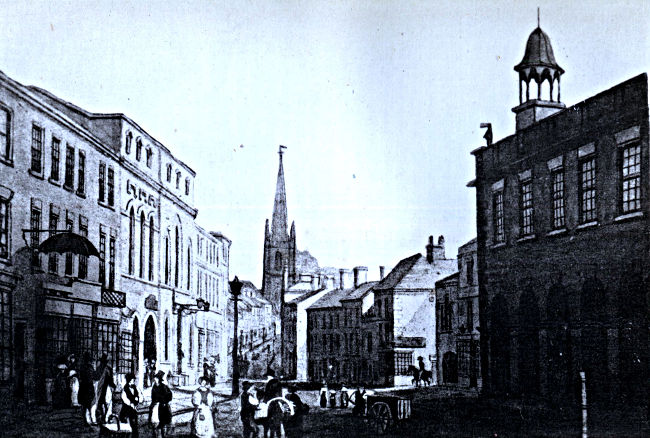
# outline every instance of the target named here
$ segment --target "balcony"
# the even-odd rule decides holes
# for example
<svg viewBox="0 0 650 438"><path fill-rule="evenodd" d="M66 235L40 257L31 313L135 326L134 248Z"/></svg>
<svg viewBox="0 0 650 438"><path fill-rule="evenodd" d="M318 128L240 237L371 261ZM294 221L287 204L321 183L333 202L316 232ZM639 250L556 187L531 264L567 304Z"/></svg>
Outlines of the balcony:
<svg viewBox="0 0 650 438"><path fill-rule="evenodd" d="M118 307L122 308L126 306L126 294L123 292L112 290L102 289L101 296L101 301L102 305L113 307Z"/></svg>

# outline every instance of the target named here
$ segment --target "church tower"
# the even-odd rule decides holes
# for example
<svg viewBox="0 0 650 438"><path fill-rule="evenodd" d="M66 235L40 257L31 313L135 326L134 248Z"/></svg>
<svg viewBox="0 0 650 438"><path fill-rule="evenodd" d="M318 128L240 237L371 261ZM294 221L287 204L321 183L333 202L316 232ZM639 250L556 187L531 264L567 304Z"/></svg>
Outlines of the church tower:
<svg viewBox="0 0 650 438"><path fill-rule="evenodd" d="M296 246L295 225L292 221L290 232L288 232L288 220L283 163L283 157L285 146L280 146L278 151L279 157L279 165L272 219L270 227L268 218L265 224L262 293L273 305L275 310L279 312L285 288L295 283L296 275Z"/></svg>
<svg viewBox="0 0 650 438"><path fill-rule="evenodd" d="M564 71L556 62L549 37L539 26L539 9L538 12L538 26L530 35L527 42L524 56L521 62L513 68L519 74L519 105L512 109L516 116L516 131L524 129L542 119L564 109L565 105L560 100L560 78ZM525 101L523 94L523 84L525 84ZM531 86L536 89L531 90Z"/></svg>

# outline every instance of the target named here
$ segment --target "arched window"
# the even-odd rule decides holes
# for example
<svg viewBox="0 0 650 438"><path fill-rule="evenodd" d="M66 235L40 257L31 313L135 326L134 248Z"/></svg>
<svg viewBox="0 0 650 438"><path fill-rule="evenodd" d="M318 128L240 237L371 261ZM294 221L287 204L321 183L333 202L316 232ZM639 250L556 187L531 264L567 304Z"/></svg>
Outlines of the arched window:
<svg viewBox="0 0 650 438"><path fill-rule="evenodd" d="M171 182L172 174L172 168L171 164L167 164L166 171L166 178L167 182Z"/></svg>
<svg viewBox="0 0 650 438"><path fill-rule="evenodd" d="M136 141L136 160L139 161L141 160L142 152L142 141L139 137Z"/></svg>
<svg viewBox="0 0 650 438"><path fill-rule="evenodd" d="M128 265L128 273L133 276L134 270L134 251L135 219L135 215L132 207L129 214L129 242Z"/></svg>
<svg viewBox="0 0 650 438"><path fill-rule="evenodd" d="M147 167L151 168L152 166L152 160L153 154L152 149L148 147L146 150L146 163Z"/></svg>
<svg viewBox="0 0 650 438"><path fill-rule="evenodd" d="M192 271L191 268L191 241L187 248L187 261L186 259L187 267L187 279L186 281L187 285L186 285L188 290L190 290L191 284Z"/></svg>
<svg viewBox="0 0 650 438"><path fill-rule="evenodd" d="M275 255L275 269L277 270L281 270L282 268L282 255L280 251L277 251Z"/></svg>
<svg viewBox="0 0 650 438"><path fill-rule="evenodd" d="M178 171L176 173L176 189L179 189L180 187L181 173L182 172Z"/></svg>
<svg viewBox="0 0 650 438"><path fill-rule="evenodd" d="M152 282L154 279L154 247L155 243L154 240L155 236L154 221L153 217L151 217L149 223L149 258L148 265L149 263L148 279Z"/></svg>
<svg viewBox="0 0 650 438"><path fill-rule="evenodd" d="M175 253L174 272L174 286L177 287L179 286L179 272L180 250L180 239L178 226L176 226L175 231Z"/></svg>
<svg viewBox="0 0 650 438"><path fill-rule="evenodd" d="M164 327L164 357L165 361L169 361L169 353L168 355L169 349L168 350L169 340L169 318L165 316Z"/></svg>
<svg viewBox="0 0 650 438"><path fill-rule="evenodd" d="M185 181L185 195L189 195L190 191L190 182L189 178L186 178Z"/></svg>
<svg viewBox="0 0 650 438"><path fill-rule="evenodd" d="M169 260L169 236L167 235L164 240L164 252L165 250L164 257L164 278L165 284L169 284L170 282Z"/></svg>
<svg viewBox="0 0 650 438"><path fill-rule="evenodd" d="M141 212L140 219L140 244L139 273L139 277L144 279L145 275L145 230L146 222L144 212Z"/></svg>
<svg viewBox="0 0 650 438"><path fill-rule="evenodd" d="M131 132L128 132L126 136L125 148L125 152L127 155L131 153L132 137L133 137Z"/></svg>

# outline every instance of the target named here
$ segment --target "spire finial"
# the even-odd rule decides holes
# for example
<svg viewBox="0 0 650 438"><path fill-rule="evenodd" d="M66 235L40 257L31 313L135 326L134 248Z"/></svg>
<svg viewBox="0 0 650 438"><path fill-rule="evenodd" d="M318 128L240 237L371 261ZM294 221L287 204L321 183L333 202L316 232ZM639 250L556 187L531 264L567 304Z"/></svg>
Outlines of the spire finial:
<svg viewBox="0 0 650 438"><path fill-rule="evenodd" d="M284 153L283 149L287 149L287 147L282 145L279 145L279 149L278 152L280 156Z"/></svg>
<svg viewBox="0 0 650 438"><path fill-rule="evenodd" d="M538 26L537 26L539 29L540 25L540 9L541 8L537 7L537 20Z"/></svg>

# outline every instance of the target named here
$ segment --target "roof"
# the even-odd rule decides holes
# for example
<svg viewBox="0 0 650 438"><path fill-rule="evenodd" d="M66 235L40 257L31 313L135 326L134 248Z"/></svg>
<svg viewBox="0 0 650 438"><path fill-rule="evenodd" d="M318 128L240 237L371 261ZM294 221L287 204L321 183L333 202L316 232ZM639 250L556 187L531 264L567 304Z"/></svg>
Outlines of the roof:
<svg viewBox="0 0 650 438"><path fill-rule="evenodd" d="M550 40L547 34L538 26L530 35L527 41L525 53L521 62L513 68L517 71L520 72L525 69L533 67L546 67L558 70L561 75L564 71L556 62Z"/></svg>
<svg viewBox="0 0 650 438"><path fill-rule="evenodd" d="M435 286L436 284L436 288L441 287L442 287L442 284L449 281L457 279L459 276L459 272L456 272L452 274L437 281L436 280Z"/></svg>
<svg viewBox="0 0 650 438"><path fill-rule="evenodd" d="M396 286L404 277L411 269L415 264L422 256L420 253L414 255L404 259L400 261L386 277L375 286L375 289L380 290L390 289Z"/></svg>
<svg viewBox="0 0 650 438"><path fill-rule="evenodd" d="M320 309L338 307L342 307L341 303L341 299L346 298L355 289L334 289L323 296L314 303L308 308L309 310L316 309Z"/></svg>
<svg viewBox="0 0 650 438"><path fill-rule="evenodd" d="M307 299L312 297L317 294L323 291L326 288L321 288L311 291L310 291L288 302L287 304L296 304L301 302Z"/></svg>
<svg viewBox="0 0 650 438"><path fill-rule="evenodd" d="M349 301L363 298L365 296L369 293L378 282L374 281L373 282L369 282L362 284L357 288L355 289L344 298L342 298L342 301Z"/></svg>

